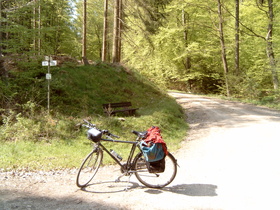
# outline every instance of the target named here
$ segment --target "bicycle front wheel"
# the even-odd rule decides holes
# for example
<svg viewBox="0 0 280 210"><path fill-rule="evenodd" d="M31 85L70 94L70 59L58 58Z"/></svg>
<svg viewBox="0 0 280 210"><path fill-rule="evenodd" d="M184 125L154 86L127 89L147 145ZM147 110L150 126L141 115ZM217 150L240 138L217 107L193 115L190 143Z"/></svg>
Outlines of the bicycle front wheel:
<svg viewBox="0 0 280 210"><path fill-rule="evenodd" d="M88 154L88 155L84 160L79 169L76 180L76 185L79 187L84 187L88 185L90 181L92 181L93 178L96 174L101 164L103 157L103 152L101 149L97 148L96 147L93 151Z"/></svg>
<svg viewBox="0 0 280 210"><path fill-rule="evenodd" d="M177 162L173 155L169 153L166 155L165 160L165 168L164 172L156 173L150 173L148 170L147 166L146 161L142 153L138 153L133 162L134 166L135 171L136 170L135 174L138 180L144 185L151 188L162 188L166 186L171 183L174 179L177 173Z"/></svg>

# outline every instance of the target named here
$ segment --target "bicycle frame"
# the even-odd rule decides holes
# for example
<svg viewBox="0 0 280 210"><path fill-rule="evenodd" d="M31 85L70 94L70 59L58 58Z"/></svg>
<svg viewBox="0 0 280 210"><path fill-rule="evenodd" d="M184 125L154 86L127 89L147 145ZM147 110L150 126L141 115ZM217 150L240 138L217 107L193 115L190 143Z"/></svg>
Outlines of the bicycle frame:
<svg viewBox="0 0 280 210"><path fill-rule="evenodd" d="M131 165L136 148L139 143L139 141L126 141L122 140L108 139L103 139L103 138L96 144L99 146L109 155L110 155L113 160L120 166L122 170L127 170L130 168L126 166L131 166ZM108 142L121 143L132 144L132 145L128 158L126 162L122 164L120 160L113 155L109 151L101 142L102 141Z"/></svg>

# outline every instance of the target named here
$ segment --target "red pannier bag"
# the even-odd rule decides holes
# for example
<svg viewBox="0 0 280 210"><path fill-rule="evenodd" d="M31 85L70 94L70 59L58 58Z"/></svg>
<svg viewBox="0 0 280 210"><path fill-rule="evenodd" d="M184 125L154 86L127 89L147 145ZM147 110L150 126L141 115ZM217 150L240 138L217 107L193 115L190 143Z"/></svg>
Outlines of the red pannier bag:
<svg viewBox="0 0 280 210"><path fill-rule="evenodd" d="M144 156L147 163L147 166L150 173L157 173L164 172L165 168L165 157L168 153L166 144L163 139L160 133L160 128L156 126L152 126L147 130L147 134L146 137L140 145L142 151Z"/></svg>

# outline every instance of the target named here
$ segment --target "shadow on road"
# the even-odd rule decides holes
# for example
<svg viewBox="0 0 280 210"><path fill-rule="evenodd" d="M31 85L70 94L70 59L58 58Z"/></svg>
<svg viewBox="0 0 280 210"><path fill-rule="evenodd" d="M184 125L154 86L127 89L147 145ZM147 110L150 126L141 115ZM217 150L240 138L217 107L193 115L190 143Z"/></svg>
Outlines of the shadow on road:
<svg viewBox="0 0 280 210"><path fill-rule="evenodd" d="M217 196L217 195L216 191L217 187L216 185L208 184L182 184L169 187L165 187L161 189L149 188L142 186L141 186L137 183L133 182L121 181L122 182L109 181L105 181L103 182L102 182L91 184L86 187L81 189L83 191L90 193L116 193L134 190L141 189L145 189L146 194L147 193L154 194L160 194L165 192L169 192L190 196Z"/></svg>
<svg viewBox="0 0 280 210"><path fill-rule="evenodd" d="M139 187L139 184L134 182L120 181L121 182L109 181L104 181L102 182L91 184L81 189L83 191L91 193L115 193L122 192L133 189Z"/></svg>
<svg viewBox="0 0 280 210"><path fill-rule="evenodd" d="M146 192L152 194L159 194L165 191L190 196L217 196L217 195L216 191L217 187L216 185L208 184L179 184L181 185L177 185L170 187L166 187L162 189L149 189L144 192Z"/></svg>
<svg viewBox="0 0 280 210"><path fill-rule="evenodd" d="M7 210L13 209L24 210L32 210L59 209L63 210L68 209L94 209L105 210L116 209L116 207L112 205L108 204L101 203L96 201L87 201L81 198L74 197L73 195L69 196L61 197L52 197L41 195L36 195L24 192L24 191L20 192L19 190L0 190L0 209Z"/></svg>

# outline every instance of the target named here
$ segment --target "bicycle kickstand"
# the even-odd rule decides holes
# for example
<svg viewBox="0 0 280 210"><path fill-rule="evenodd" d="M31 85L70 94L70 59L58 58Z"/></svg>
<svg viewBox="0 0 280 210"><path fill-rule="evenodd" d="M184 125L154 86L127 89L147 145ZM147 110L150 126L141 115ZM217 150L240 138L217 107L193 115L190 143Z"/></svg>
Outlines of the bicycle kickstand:
<svg viewBox="0 0 280 210"><path fill-rule="evenodd" d="M130 182L130 177L131 179L132 174L130 174L129 173L128 178L127 184L125 190L126 192L128 190L128 186ZM124 173L118 177L115 181L116 182L120 182L120 179L128 174Z"/></svg>

